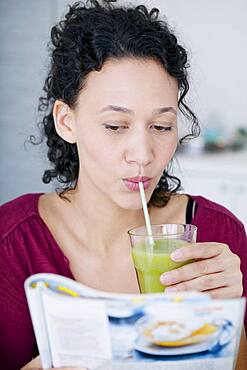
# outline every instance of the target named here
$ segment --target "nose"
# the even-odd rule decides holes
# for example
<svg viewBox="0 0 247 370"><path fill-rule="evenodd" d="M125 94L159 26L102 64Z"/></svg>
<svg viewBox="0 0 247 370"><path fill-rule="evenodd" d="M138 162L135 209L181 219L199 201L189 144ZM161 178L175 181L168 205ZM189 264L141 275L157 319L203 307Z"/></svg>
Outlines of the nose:
<svg viewBox="0 0 247 370"><path fill-rule="evenodd" d="M133 163L137 164L140 167L144 167L151 163L153 161L154 157L154 151L152 139L148 133L144 131L142 132L139 131L134 134L130 137L128 138L127 147L125 153L125 158L126 162L130 164Z"/></svg>

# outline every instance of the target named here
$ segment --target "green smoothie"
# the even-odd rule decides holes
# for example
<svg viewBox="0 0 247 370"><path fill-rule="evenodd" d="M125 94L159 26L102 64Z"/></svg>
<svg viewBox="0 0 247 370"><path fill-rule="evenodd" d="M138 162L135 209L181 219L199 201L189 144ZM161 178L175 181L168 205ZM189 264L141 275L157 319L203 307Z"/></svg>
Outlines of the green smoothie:
<svg viewBox="0 0 247 370"><path fill-rule="evenodd" d="M151 253L148 246L144 243L136 244L134 248L132 248L132 256L137 274L140 289L141 293L147 293L164 292L165 286L160 283L160 275L165 272L175 269L184 265L191 261L181 262L174 262L170 257L170 255L174 250L186 245L188 245L188 242L181 240L174 240L170 239L168 240L159 240L155 241L153 248L153 252Z"/></svg>

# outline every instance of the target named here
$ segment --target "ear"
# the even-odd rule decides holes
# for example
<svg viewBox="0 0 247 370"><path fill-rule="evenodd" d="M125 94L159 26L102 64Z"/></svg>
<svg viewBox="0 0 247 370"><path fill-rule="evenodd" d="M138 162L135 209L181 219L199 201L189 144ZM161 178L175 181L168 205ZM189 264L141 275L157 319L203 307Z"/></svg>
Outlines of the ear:
<svg viewBox="0 0 247 370"><path fill-rule="evenodd" d="M57 134L63 139L68 142L71 143L75 143L76 141L74 125L73 113L71 109L68 105L63 102L59 100L56 100L54 104L53 110L53 114L54 122Z"/></svg>

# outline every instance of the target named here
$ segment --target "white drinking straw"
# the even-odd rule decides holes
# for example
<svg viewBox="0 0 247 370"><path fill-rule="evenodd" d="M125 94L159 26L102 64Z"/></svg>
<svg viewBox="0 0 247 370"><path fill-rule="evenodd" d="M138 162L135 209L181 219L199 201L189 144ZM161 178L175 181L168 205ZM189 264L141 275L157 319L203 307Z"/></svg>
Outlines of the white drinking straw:
<svg viewBox="0 0 247 370"><path fill-rule="evenodd" d="M154 244L154 242L153 235L150 220L147 205L144 189L143 184L142 182L139 182L139 187L142 204L144 215L146 226L148 237L148 238L150 249L151 252Z"/></svg>

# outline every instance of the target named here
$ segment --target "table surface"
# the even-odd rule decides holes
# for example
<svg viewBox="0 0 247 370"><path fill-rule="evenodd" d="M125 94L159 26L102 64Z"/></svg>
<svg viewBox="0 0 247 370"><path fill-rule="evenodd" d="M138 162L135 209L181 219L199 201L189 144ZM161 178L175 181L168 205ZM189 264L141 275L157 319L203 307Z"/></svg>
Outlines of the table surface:
<svg viewBox="0 0 247 370"><path fill-rule="evenodd" d="M246 336L243 330L242 334L240 344L238 357L236 366L235 370L246 370L247 368L247 341Z"/></svg>

